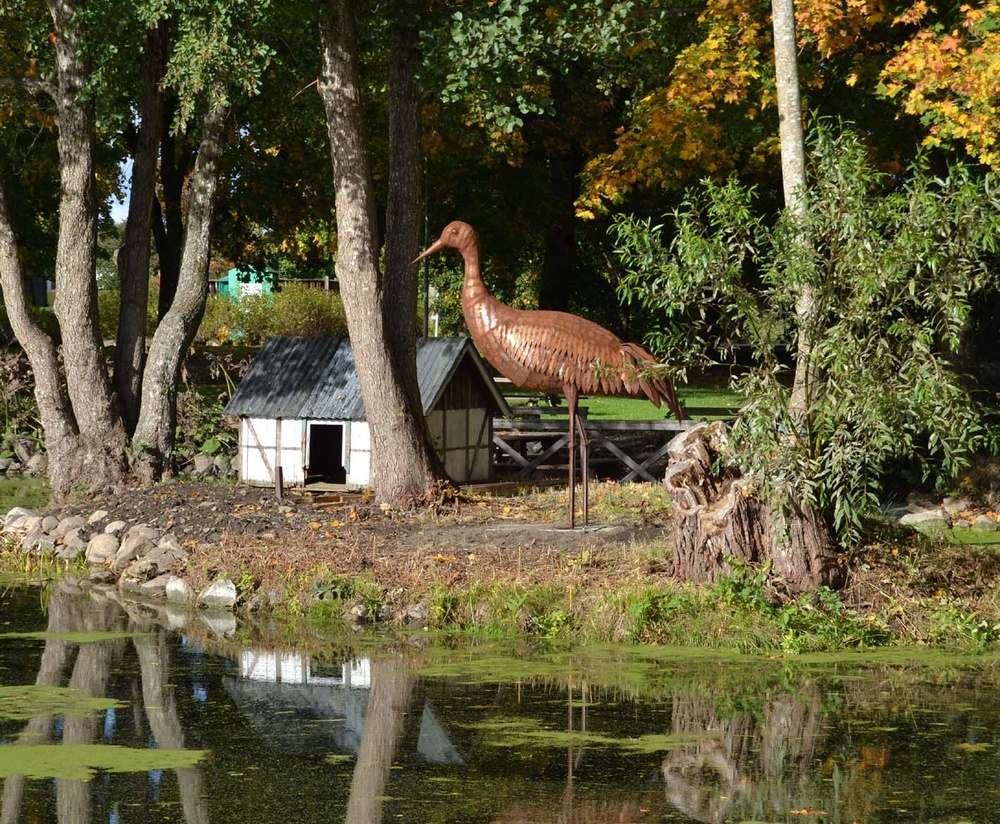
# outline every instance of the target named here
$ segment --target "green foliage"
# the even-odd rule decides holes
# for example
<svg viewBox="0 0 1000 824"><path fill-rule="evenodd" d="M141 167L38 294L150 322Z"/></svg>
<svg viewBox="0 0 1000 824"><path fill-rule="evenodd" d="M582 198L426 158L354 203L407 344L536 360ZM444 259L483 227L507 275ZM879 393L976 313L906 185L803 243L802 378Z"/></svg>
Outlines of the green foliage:
<svg viewBox="0 0 1000 824"><path fill-rule="evenodd" d="M9 457L14 456L14 444L20 438L28 438L40 446L43 440L41 422L34 393L34 379L25 354L19 347L11 346L0 350L0 411L2 431L0 438L0 456Z"/></svg>
<svg viewBox="0 0 1000 824"><path fill-rule="evenodd" d="M192 460L196 454L212 455L234 451L238 440L238 434L234 420L223 415L224 402L213 393L207 396L189 386L187 390L178 394L177 424L175 431L174 459L182 465Z"/></svg>
<svg viewBox="0 0 1000 824"><path fill-rule="evenodd" d="M212 296L207 300L205 313L195 340L204 343L224 343L235 341L249 345L261 345L268 337L280 335L347 337L347 326L342 301L338 292L307 288L300 284L292 283L284 286L281 291L273 294L247 295L237 299L227 295Z"/></svg>
<svg viewBox="0 0 1000 824"><path fill-rule="evenodd" d="M673 214L674 234L666 240L664 227L625 217L615 223L619 253L630 271L620 290L626 299L660 312L664 320L653 341L662 358L681 367L698 364L720 345L745 341L752 350L754 365L733 386L748 398L733 432L734 457L756 481L763 495L780 509L797 500L821 507L843 540L857 539L864 517L875 510L886 470L897 460L917 461L927 477L951 477L966 465L971 453L991 443L981 412L951 364L971 315L973 297L996 282L986 256L996 250L1000 217L994 179L978 180L969 169L957 165L945 178L935 177L921 157L905 181L874 170L859 137L847 131L837 135L822 124L812 134L808 214L800 226L786 213L772 226L754 212L755 192L735 182L707 183ZM806 334L811 343L815 372L804 416L793 418L789 410L789 373L779 356L783 346L794 353L798 332L796 306L806 284L816 293L816 308Z"/></svg>
<svg viewBox="0 0 1000 824"><path fill-rule="evenodd" d="M887 642L889 635L884 625L873 618L867 621L855 611L847 609L837 593L825 587L792 601L780 601L768 585L772 578L769 565L752 565L729 558L732 573L719 579L712 588L725 606L764 617L781 631L781 648L787 652L795 652L881 646Z"/></svg>
<svg viewBox="0 0 1000 824"><path fill-rule="evenodd" d="M97 293L99 330L103 340L112 341L116 339L118 332L120 312L120 292L116 287L100 288ZM157 279L151 278L149 282L149 293L146 310L146 334L151 335L155 330L157 323L157 309L159 286Z"/></svg>

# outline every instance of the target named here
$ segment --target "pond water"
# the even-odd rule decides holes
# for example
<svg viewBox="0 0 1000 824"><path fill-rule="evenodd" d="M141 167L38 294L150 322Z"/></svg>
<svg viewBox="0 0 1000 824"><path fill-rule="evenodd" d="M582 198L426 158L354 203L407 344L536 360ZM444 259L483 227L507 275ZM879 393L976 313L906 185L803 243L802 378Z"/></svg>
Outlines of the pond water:
<svg viewBox="0 0 1000 824"><path fill-rule="evenodd" d="M651 648L533 648L404 637L387 639L311 627L292 636L280 624L237 626L232 618L120 604L112 592L80 594L64 583L44 587L0 586L0 823L281 822L697 822L751 821L842 822L988 822L1000 820L1000 665L995 657L949 658L902 650L878 657L769 659Z"/></svg>

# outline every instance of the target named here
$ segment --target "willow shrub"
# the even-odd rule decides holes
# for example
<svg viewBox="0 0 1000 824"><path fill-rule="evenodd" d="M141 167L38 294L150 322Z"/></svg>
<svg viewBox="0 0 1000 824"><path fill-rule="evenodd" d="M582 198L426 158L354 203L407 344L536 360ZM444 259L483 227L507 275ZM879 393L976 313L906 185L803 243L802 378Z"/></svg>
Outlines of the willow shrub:
<svg viewBox="0 0 1000 824"><path fill-rule="evenodd" d="M339 293L309 288L291 281L274 294L245 296L239 299L224 295L209 297L197 338L202 343L219 343L236 342L248 345L259 345L268 337L281 335L298 336L347 336L346 318Z"/></svg>
<svg viewBox="0 0 1000 824"><path fill-rule="evenodd" d="M888 469L900 461L920 467L926 479L955 477L974 452L993 444L982 413L952 363L971 320L975 295L998 284L988 264L1000 231L1000 207L993 177L979 177L963 166L954 166L946 177L934 177L922 158L901 178L874 169L860 140L851 131L837 134L822 125L811 133L806 218L798 225L787 212L771 223L755 212L756 192L735 181L702 184L662 226L624 216L614 224L618 253L629 271L621 286L622 297L657 312L663 319L652 344L676 371L692 365L723 344L746 344L752 352L752 366L734 383L748 399L733 430L734 456L769 502L782 506L797 499L820 507L844 542L858 538L864 518L876 509ZM816 293L815 312L807 332L814 371L804 416L790 416L790 369L779 356L783 349L795 354L798 331L796 305L806 284Z"/></svg>

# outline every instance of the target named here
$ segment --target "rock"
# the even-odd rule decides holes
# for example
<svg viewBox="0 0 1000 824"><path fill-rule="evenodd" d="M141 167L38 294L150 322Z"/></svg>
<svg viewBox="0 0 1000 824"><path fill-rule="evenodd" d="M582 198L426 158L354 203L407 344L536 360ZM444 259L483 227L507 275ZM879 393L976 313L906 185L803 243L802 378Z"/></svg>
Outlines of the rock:
<svg viewBox="0 0 1000 824"><path fill-rule="evenodd" d="M175 603L185 603L189 604L194 602L195 596L194 590L186 580L176 575L169 575L165 588L165 595L168 602Z"/></svg>
<svg viewBox="0 0 1000 824"><path fill-rule="evenodd" d="M144 582L149 580L154 577L159 573L159 569L155 563L151 562L148 558L140 557L125 567L121 574L120 582Z"/></svg>
<svg viewBox="0 0 1000 824"><path fill-rule="evenodd" d="M95 567L87 574L87 580L94 584L109 584L114 582L116 576L109 569L102 567Z"/></svg>
<svg viewBox="0 0 1000 824"><path fill-rule="evenodd" d="M61 538L68 532L73 529L79 529L86 526L86 520L83 516L77 515L72 515L61 519L55 529L51 530L47 530L56 538Z"/></svg>
<svg viewBox="0 0 1000 824"><path fill-rule="evenodd" d="M34 511L24 507L16 506L9 510L4 519L4 524L9 525L20 518L34 517L38 514Z"/></svg>
<svg viewBox="0 0 1000 824"><path fill-rule="evenodd" d="M85 547L89 540L89 536L80 527L69 529L61 538L62 543L66 545L79 544Z"/></svg>
<svg viewBox="0 0 1000 824"><path fill-rule="evenodd" d="M158 541L160 537L160 531L152 527L148 524L137 524L128 529L126 536L126 540L133 537L140 537L145 538L155 545Z"/></svg>
<svg viewBox="0 0 1000 824"><path fill-rule="evenodd" d="M76 551L74 557L85 554L88 544L88 540L86 536L80 534L79 530L71 530L62 540L63 548L70 549Z"/></svg>
<svg viewBox="0 0 1000 824"><path fill-rule="evenodd" d="M183 566L188 561L188 553L182 549L169 546L158 546L149 551L145 558L151 563L156 565L157 569L163 572Z"/></svg>
<svg viewBox="0 0 1000 824"><path fill-rule="evenodd" d="M115 536L103 533L93 537L87 545L86 554L87 563L96 566L103 566L109 559L115 556L119 549L119 541Z"/></svg>
<svg viewBox="0 0 1000 824"><path fill-rule="evenodd" d="M945 510L939 508L917 512L912 512L902 517L899 522L901 526L909 526L922 533L935 533L950 529L951 521L950 517Z"/></svg>
<svg viewBox="0 0 1000 824"><path fill-rule="evenodd" d="M953 518L957 518L961 513L970 509L971 504L965 497L945 497L942 502L942 508Z"/></svg>
<svg viewBox="0 0 1000 824"><path fill-rule="evenodd" d="M11 523L9 527L5 527L3 531L19 532L26 533L38 531L43 531L41 525L43 519L37 515L31 515L27 516L21 516L17 518Z"/></svg>
<svg viewBox="0 0 1000 824"><path fill-rule="evenodd" d="M987 531L991 532L1000 531L1000 524L995 520L985 515L980 515L971 523L971 528L978 531Z"/></svg>
<svg viewBox="0 0 1000 824"><path fill-rule="evenodd" d="M56 515L47 515L42 518L41 525L42 530L49 533L54 532L58 527L60 520Z"/></svg>
<svg viewBox="0 0 1000 824"><path fill-rule="evenodd" d="M938 509L939 505L935 499L923 493L915 492L910 492L907 498L907 511L911 513L917 513L925 511Z"/></svg>
<svg viewBox="0 0 1000 824"><path fill-rule="evenodd" d="M208 476L212 474L214 470L214 456L200 453L194 456L192 474L193 477L199 478Z"/></svg>
<svg viewBox="0 0 1000 824"><path fill-rule="evenodd" d="M214 457L213 464L215 473L222 477L227 477L231 472L231 458L226 455L219 455Z"/></svg>
<svg viewBox="0 0 1000 824"><path fill-rule="evenodd" d="M46 454L39 452L32 456L26 464L25 469L27 474L35 477L39 477L46 474L48 461Z"/></svg>
<svg viewBox="0 0 1000 824"><path fill-rule="evenodd" d="M429 605L425 600L409 608L405 615L404 620L407 624L414 624L418 626L422 626L427 624L430 612Z"/></svg>
<svg viewBox="0 0 1000 824"><path fill-rule="evenodd" d="M92 513L87 519L87 524L93 524L105 520L109 515L108 510L98 509Z"/></svg>
<svg viewBox="0 0 1000 824"><path fill-rule="evenodd" d="M150 596L163 597L165 594L167 585L173 576L165 574L160 574L142 583L139 590L144 594Z"/></svg>
<svg viewBox="0 0 1000 824"><path fill-rule="evenodd" d="M17 438L14 443L13 448L18 461L23 465L27 465L31 459L36 453L36 445L34 441L26 438Z"/></svg>
<svg viewBox="0 0 1000 824"><path fill-rule="evenodd" d="M20 539L20 545L22 549L27 552L37 551L40 540L44 537L49 537L38 527L27 531Z"/></svg>
<svg viewBox="0 0 1000 824"><path fill-rule="evenodd" d="M183 552L184 550L182 545L177 537L171 533L167 533L158 540L157 549L169 549Z"/></svg>
<svg viewBox="0 0 1000 824"><path fill-rule="evenodd" d="M79 557L85 554L85 547L81 542L74 545L65 545L54 554L61 560L72 562L76 561Z"/></svg>
<svg viewBox="0 0 1000 824"><path fill-rule="evenodd" d="M125 521L119 520L115 520L106 525L104 529L105 533L113 535L119 535L127 529L128 525Z"/></svg>
<svg viewBox="0 0 1000 824"><path fill-rule="evenodd" d="M368 619L368 611L364 604L355 604L347 611L346 618L353 623L365 623Z"/></svg>
<svg viewBox="0 0 1000 824"><path fill-rule="evenodd" d="M0 474L6 473L9 469L13 463L13 459L9 457L0 457Z"/></svg>
<svg viewBox="0 0 1000 824"><path fill-rule="evenodd" d="M218 579L212 583L201 592L198 598L199 603L210 608L225 609L232 608L236 603L238 598L235 584L231 581L224 579Z"/></svg>

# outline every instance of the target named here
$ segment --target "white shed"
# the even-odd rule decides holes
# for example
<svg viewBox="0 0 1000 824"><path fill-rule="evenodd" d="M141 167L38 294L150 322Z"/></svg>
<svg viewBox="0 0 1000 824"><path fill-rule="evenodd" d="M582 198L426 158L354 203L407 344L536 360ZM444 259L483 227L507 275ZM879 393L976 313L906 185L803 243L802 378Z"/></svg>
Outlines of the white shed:
<svg viewBox="0 0 1000 824"><path fill-rule="evenodd" d="M293 486L320 480L362 489L370 483L371 439L349 339L338 338L276 337L266 341L224 412L239 417L240 480L251 485L270 486L276 483L276 467L281 467L282 484ZM508 416L510 410L469 338L420 338L417 348L417 369L422 405L430 436L452 480L457 483L484 482L493 478L493 416Z"/></svg>

